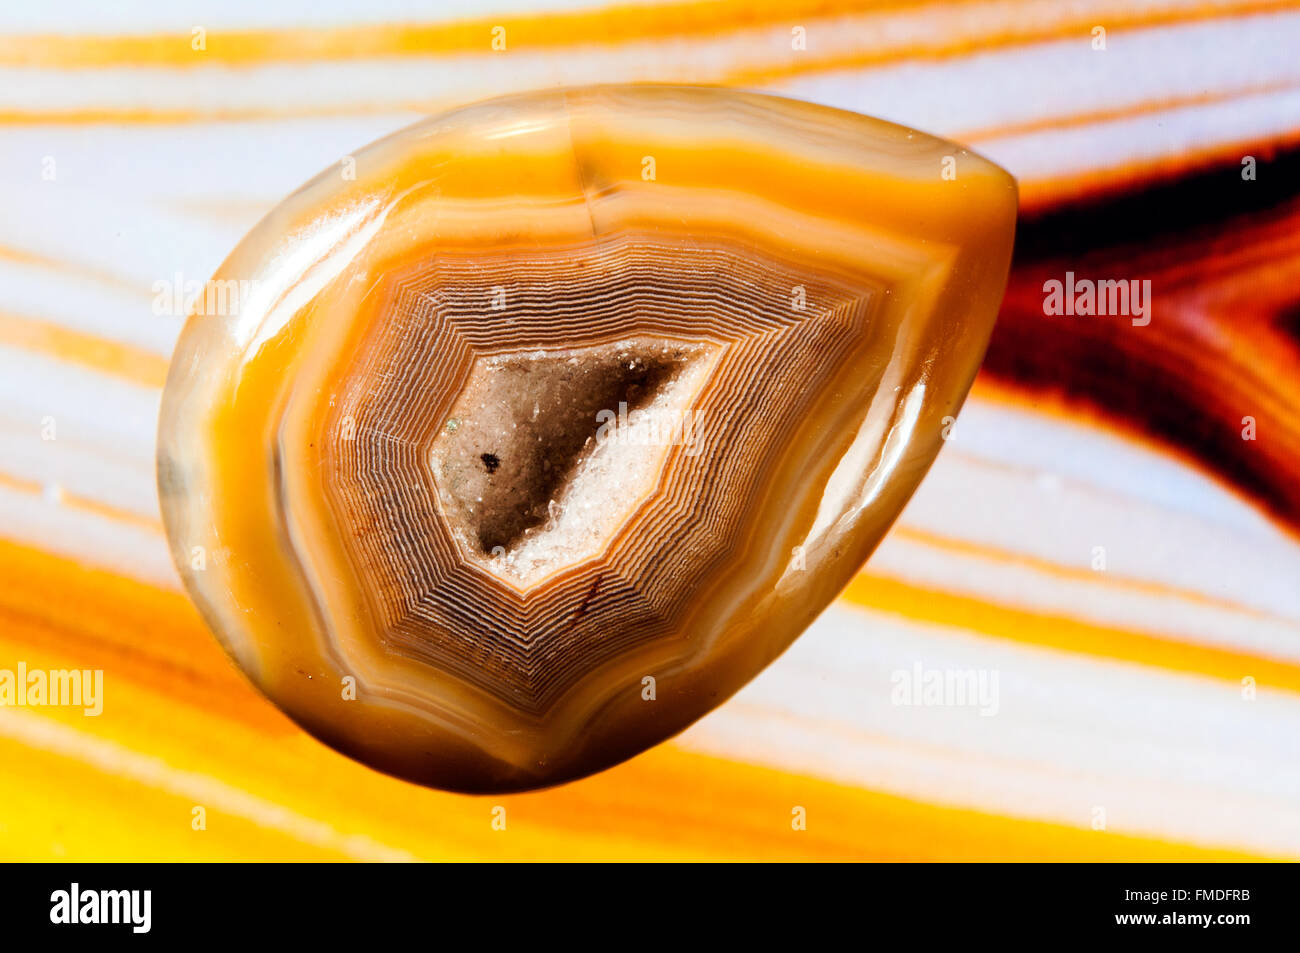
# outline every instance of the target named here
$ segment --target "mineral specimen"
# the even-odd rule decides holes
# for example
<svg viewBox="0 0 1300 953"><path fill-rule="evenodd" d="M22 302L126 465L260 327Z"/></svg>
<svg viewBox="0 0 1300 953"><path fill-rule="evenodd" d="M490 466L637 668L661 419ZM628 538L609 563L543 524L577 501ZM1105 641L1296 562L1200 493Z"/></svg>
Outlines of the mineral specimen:
<svg viewBox="0 0 1300 953"><path fill-rule="evenodd" d="M571 779L614 764L672 735L724 701L785 649L850 579L885 533L932 461L980 363L1007 276L1016 210L1015 182L1002 170L956 145L870 118L771 97L700 88L640 86L557 90L490 101L428 120L362 149L288 198L246 237L212 279L247 289L225 313L190 316L165 391L159 438L159 489L172 552L193 599L232 655L270 699L318 738L374 767L430 786L478 792L526 789Z"/></svg>

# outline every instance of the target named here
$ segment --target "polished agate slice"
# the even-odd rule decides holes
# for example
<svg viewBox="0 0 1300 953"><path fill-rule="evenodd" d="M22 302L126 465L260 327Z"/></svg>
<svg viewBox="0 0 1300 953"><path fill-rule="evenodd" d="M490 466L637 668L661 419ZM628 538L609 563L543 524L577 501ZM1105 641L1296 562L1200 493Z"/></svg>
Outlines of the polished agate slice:
<svg viewBox="0 0 1300 953"><path fill-rule="evenodd" d="M532 788L595 772L671 736L725 700L779 655L839 592L878 543L931 463L980 363L1007 276L1016 208L1015 182L1002 170L959 146L871 118L781 99L702 88L638 86L556 90L486 102L433 118L362 149L288 198L243 240L212 281L246 283L231 313L190 316L163 395L158 478L168 536L185 584L218 637L263 692L318 738L378 769L428 785L474 793Z"/></svg>

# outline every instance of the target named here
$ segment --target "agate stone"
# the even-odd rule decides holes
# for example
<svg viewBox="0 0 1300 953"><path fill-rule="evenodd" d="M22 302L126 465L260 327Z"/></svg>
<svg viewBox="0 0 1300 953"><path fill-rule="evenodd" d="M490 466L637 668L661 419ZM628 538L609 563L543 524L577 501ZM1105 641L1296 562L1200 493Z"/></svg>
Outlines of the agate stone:
<svg viewBox="0 0 1300 953"><path fill-rule="evenodd" d="M267 696L314 736L373 767L427 785L467 792L515 791L572 779L611 765L669 737L724 701L779 655L843 588L885 533L930 465L981 361L1007 276L1016 212L1016 184L1004 171L959 146L875 119L772 97L701 88L639 86L565 89L493 100L430 119L364 148L287 198L242 241L212 279L250 289L227 314L192 314L180 339L164 395L159 437L159 489L170 545L187 589L230 654Z"/></svg>

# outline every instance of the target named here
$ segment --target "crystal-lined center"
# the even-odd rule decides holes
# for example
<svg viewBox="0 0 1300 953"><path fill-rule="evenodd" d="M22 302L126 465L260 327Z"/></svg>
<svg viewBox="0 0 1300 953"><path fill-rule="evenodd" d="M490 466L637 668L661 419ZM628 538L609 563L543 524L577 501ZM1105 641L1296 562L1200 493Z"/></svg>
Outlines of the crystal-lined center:
<svg viewBox="0 0 1300 953"><path fill-rule="evenodd" d="M430 451L429 459L443 512L466 553L498 574L524 583L594 554L655 483L668 450L679 445L688 453L699 436L690 404L711 364L708 345L647 338L639 338L596 347L499 355L479 359Z"/></svg>

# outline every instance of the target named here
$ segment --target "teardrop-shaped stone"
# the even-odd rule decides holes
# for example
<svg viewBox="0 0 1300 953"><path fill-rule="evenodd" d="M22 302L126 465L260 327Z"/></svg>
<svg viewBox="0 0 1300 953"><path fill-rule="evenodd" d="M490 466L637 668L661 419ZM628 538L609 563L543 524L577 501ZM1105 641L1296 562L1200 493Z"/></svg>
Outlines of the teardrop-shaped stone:
<svg viewBox="0 0 1300 953"><path fill-rule="evenodd" d="M847 583L891 525L933 459L981 361L1008 271L1016 207L1015 182L1001 169L956 145L870 118L772 97L698 88L639 86L560 90L495 100L428 120L362 149L285 200L230 255L185 327L164 396L159 442L159 491L176 564L210 625L257 686L312 734L374 767L427 784L466 792L541 787L601 769L669 737L724 701L785 649Z"/></svg>

